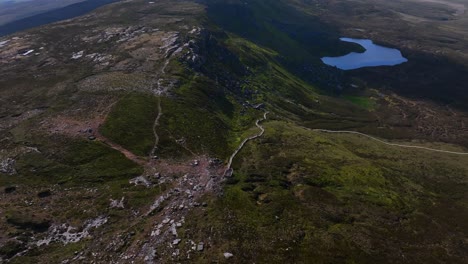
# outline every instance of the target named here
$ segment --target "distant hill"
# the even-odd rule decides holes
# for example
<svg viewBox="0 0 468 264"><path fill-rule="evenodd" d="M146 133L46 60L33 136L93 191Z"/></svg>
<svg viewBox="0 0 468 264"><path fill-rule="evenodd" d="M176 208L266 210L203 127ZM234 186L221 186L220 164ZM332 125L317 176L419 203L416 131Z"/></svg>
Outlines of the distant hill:
<svg viewBox="0 0 468 264"><path fill-rule="evenodd" d="M87 0L63 0L59 1L53 0L0 0L0 25L4 25L23 18L28 17L42 13L52 10L60 8L76 3L85 1Z"/></svg>

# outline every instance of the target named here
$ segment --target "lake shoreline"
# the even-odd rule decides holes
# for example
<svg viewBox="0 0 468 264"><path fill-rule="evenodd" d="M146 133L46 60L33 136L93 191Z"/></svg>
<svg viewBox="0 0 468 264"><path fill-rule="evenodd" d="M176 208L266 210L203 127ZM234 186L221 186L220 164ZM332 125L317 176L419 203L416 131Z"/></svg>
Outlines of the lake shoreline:
<svg viewBox="0 0 468 264"><path fill-rule="evenodd" d="M354 43L362 46L365 50L365 52L361 53L352 52L346 55L338 57L322 57L322 62L330 66L336 67L342 70L352 70L367 67L390 66L395 66L409 61L401 53L399 49L390 48L375 44L372 40L366 39L356 39L343 37L339 40L346 42Z"/></svg>

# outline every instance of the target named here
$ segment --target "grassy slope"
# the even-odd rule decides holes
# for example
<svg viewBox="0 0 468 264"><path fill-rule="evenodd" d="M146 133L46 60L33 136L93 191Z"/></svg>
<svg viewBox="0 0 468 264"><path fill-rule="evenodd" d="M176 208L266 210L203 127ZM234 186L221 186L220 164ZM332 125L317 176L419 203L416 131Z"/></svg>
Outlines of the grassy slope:
<svg viewBox="0 0 468 264"><path fill-rule="evenodd" d="M285 0L267 2L258 0L238 1L208 0L208 17L225 30L231 32L256 44L278 52L278 61L289 70L300 77L320 87L323 91L337 93L341 93L341 89L336 88L342 86L345 78L344 74L331 67L325 67L319 58L325 56L338 56L354 51L359 52L363 51L361 46L339 41L340 31L332 25L323 23L315 17L305 13Z"/></svg>
<svg viewBox="0 0 468 264"><path fill-rule="evenodd" d="M211 244L207 254L198 259L199 264L210 259L222 259L222 253L228 251L234 253L236 263L243 263L247 261L279 263L391 263L402 261L413 263L436 263L442 262L461 263L464 254L463 245L460 240L467 227L464 220L468 215L466 207L467 198L464 192L468 171L467 158L397 149L380 145L357 136L329 135L309 131L290 123L276 121L265 123L266 131L265 137L248 145L233 165L237 168L234 178L230 179L222 199L214 199L205 213L195 213L189 217L191 225L187 229L198 231L190 236L201 239L211 233Z"/></svg>
<svg viewBox="0 0 468 264"><path fill-rule="evenodd" d="M372 115L368 110L343 100L321 94L319 90L294 74L283 66L278 60L280 56L277 52L255 44L245 39L239 37L235 35L231 35L225 42L226 46L239 57L242 62L249 67L251 73L246 79L243 89L251 91L252 95L252 101L258 103L264 103L269 106L269 110L274 112L283 118L287 119L291 119L303 125L310 127L346 128L357 127L376 126Z"/></svg>
<svg viewBox="0 0 468 264"><path fill-rule="evenodd" d="M245 1L221 1L213 0L209 2L208 14L212 20L226 30L237 34L256 43L278 51L283 56L285 60L306 62L312 59L317 59L324 54L341 54L352 49L360 50L358 46L354 45L348 45L339 41L336 29L324 24L310 16L305 14L291 6L287 1L281 1L267 2L255 0Z"/></svg>
<svg viewBox="0 0 468 264"><path fill-rule="evenodd" d="M114 142L122 146L136 154L142 156L147 156L154 144L153 124L158 114L157 102L157 98L150 95L138 94L134 93L125 96L116 104L103 125L100 129L100 132Z"/></svg>
<svg viewBox="0 0 468 264"><path fill-rule="evenodd" d="M213 83L210 79L197 76L189 77L183 85L176 90L174 98L164 98L162 104L164 115L161 121L162 149L164 155L175 156L181 151L186 154L187 150L177 150L181 147L174 144L175 140L184 138L187 146L192 152L200 154L207 153L221 157L227 157L229 150L228 144L230 129L230 122L234 111L234 107L222 90Z"/></svg>
<svg viewBox="0 0 468 264"><path fill-rule="evenodd" d="M195 240L204 240L209 233L211 240L207 254L196 258L199 263L214 260L223 261L222 252L232 252L236 263L254 262L339 263L365 263L386 262L436 263L440 261L461 263L464 257L463 244L459 239L467 227L464 220L468 214L464 190L468 173L466 158L393 149L355 136L336 136L322 135L300 128L297 123L310 127L347 128L366 127L375 131L376 126L369 111L376 106L368 99L361 97L347 97L343 100L320 95L318 91L286 69L281 62L282 50L274 48L274 41L263 47L233 34L224 43L252 71L241 89L253 91L251 99L255 102L264 102L273 114L271 118L279 120L266 124L267 131L264 139L251 143L235 162L236 174L229 182L222 199L212 199L210 207L204 212L196 212L191 215L187 236ZM254 42L261 43L260 39L250 36ZM289 42L281 42L287 47Z"/></svg>

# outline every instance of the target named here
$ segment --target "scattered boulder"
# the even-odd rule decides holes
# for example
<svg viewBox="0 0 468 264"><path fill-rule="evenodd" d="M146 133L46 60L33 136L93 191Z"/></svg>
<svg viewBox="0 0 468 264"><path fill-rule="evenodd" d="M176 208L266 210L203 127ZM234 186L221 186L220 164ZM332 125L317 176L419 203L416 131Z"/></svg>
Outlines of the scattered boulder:
<svg viewBox="0 0 468 264"><path fill-rule="evenodd" d="M84 51L81 51L73 53L71 59L75 60L80 58L83 57L84 53Z"/></svg>
<svg viewBox="0 0 468 264"><path fill-rule="evenodd" d="M123 197L119 200L116 200L110 199L110 208L119 209L124 209L124 203L125 197Z"/></svg>
<svg viewBox="0 0 468 264"><path fill-rule="evenodd" d="M197 245L197 249L196 247L197 251L203 251L204 249L204 244L205 243L201 242Z"/></svg>
<svg viewBox="0 0 468 264"><path fill-rule="evenodd" d="M234 255L232 253L226 252L222 255L224 255L225 259L229 259L233 257Z"/></svg>
<svg viewBox="0 0 468 264"><path fill-rule="evenodd" d="M176 225L173 223L170 228L170 232L171 232L173 236L177 237L178 235L176 228Z"/></svg>
<svg viewBox="0 0 468 264"><path fill-rule="evenodd" d="M130 184L138 185L142 185L148 187L152 186L151 185L151 184L144 176L140 176L135 178L134 178L129 181Z"/></svg>

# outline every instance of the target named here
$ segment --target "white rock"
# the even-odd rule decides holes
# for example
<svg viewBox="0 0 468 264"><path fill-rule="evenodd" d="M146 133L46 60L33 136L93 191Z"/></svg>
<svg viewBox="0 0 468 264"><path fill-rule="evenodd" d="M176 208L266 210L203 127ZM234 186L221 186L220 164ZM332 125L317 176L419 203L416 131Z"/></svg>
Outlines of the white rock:
<svg viewBox="0 0 468 264"><path fill-rule="evenodd" d="M204 244L205 243L201 242L197 245L197 249L196 247L197 251L203 251L204 249Z"/></svg>
<svg viewBox="0 0 468 264"><path fill-rule="evenodd" d="M72 54L72 59L78 59L82 57L83 57L84 53L84 51L80 51Z"/></svg>
<svg viewBox="0 0 468 264"><path fill-rule="evenodd" d="M29 50L24 53L20 55L25 56L26 56L34 52L34 50Z"/></svg>
<svg viewBox="0 0 468 264"><path fill-rule="evenodd" d="M116 200L110 199L110 206L111 208L124 209L124 201L125 197L123 197L119 200Z"/></svg>
<svg viewBox="0 0 468 264"><path fill-rule="evenodd" d="M176 236L177 238L178 234L176 229L176 225L174 224L173 223L171 227L170 228L170 232L174 235L172 236Z"/></svg>

